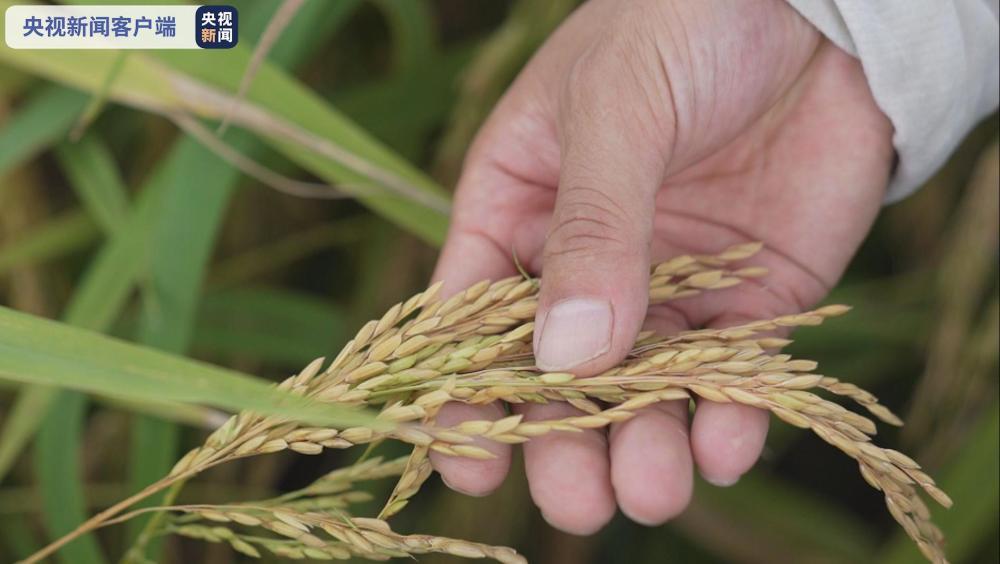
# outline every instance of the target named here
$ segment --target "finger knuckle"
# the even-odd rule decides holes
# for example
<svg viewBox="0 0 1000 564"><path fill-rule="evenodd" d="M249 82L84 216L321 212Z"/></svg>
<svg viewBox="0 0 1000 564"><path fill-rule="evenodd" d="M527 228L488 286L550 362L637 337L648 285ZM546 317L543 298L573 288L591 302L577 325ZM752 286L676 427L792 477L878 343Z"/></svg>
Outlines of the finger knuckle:
<svg viewBox="0 0 1000 564"><path fill-rule="evenodd" d="M578 258L594 258L605 254L626 255L635 254L637 244L629 234L629 218L624 208L610 196L596 189L580 186L565 189L565 203L559 207L554 217L548 238L551 243L547 251L548 257L567 256Z"/></svg>

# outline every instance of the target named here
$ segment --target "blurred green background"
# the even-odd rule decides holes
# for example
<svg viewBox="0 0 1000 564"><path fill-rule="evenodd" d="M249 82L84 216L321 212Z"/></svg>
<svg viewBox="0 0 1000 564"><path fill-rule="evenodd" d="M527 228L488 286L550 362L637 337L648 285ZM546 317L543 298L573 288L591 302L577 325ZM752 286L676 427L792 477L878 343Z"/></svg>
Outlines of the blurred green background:
<svg viewBox="0 0 1000 564"><path fill-rule="evenodd" d="M0 304L278 380L318 356L334 354L354 328L425 285L446 226L447 197L469 141L505 87L575 1L307 0L281 31L237 110L232 105L256 44L283 4L275 0L230 1L240 9L240 47L230 52L139 52L17 51L0 46ZM970 134L951 160L916 196L886 209L831 300L856 306L847 317L797 333L793 353L820 361L821 372L870 388L908 422L901 431L886 430L879 442L914 455L956 501L953 509L935 511L954 563L997 562L1000 495L998 452L998 123L995 115ZM619 516L601 535L578 539L550 529L531 505L521 471L514 471L499 492L478 500L448 492L435 477L394 523L398 531L429 533L515 547L535 562L548 564L690 562L920 562L919 556L849 459L810 435L775 424L762 460L738 485L725 491L698 483L695 500L682 518L659 528L640 527ZM116 401L0 383L0 562L22 558L92 513L162 475L182 451L199 443L220 415L211 409ZM225 502L296 488L360 454L350 451L305 457L282 454L227 465L206 473L183 492L181 501ZM63 551L60 562L112 561L137 530L124 525L104 531ZM171 539L164 547L164 561L226 563L241 559L227 548ZM354 198L297 197L286 192L331 193L330 184ZM233 125L218 138L214 129L228 115ZM450 557L425 556L423 562L452 562ZM386 455L405 452L387 444Z"/></svg>

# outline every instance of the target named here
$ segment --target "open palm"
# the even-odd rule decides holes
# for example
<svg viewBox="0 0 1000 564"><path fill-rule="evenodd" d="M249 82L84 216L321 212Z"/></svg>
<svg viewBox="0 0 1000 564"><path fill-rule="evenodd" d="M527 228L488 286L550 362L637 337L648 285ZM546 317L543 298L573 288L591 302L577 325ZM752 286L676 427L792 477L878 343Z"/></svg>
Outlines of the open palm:
<svg viewBox="0 0 1000 564"><path fill-rule="evenodd" d="M540 367L590 375L621 361L642 325L665 333L700 326L720 326L801 310L821 299L838 278L867 232L879 208L892 163L891 126L873 102L859 63L822 39L782 1L736 2L725 11L714 3L620 2L594 0L575 13L538 53L500 103L470 150L459 186L453 223L436 275L453 291L479 280L513 275L515 254L532 272L545 274L536 329L536 354ZM580 535L598 530L619 507L638 523L658 524L682 511L690 498L695 464L706 479L718 485L731 485L757 460L767 431L767 414L747 407L702 402L690 423L687 403L672 402L654 406L612 429L543 436L525 445L525 463L533 499L552 525ZM769 275L754 283L648 308L645 297L649 263L684 253L707 253L748 240L767 245L756 261L769 268ZM506 445L485 444L498 458L482 461L434 457L434 464L450 487L479 496L496 488L509 468L510 454ZM442 423L503 416L499 406L449 405L438 417ZM531 420L570 416L576 410L565 403L514 408ZM572 326L545 319L554 306L580 297ZM603 320L590 304L609 303L609 343L599 343L592 326ZM581 347L594 353L580 358Z"/></svg>

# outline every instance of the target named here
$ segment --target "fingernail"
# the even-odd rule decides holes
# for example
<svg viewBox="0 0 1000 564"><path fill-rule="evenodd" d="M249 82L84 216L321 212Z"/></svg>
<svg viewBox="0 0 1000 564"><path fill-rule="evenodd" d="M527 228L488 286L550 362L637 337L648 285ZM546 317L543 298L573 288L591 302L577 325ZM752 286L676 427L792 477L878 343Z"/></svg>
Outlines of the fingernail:
<svg viewBox="0 0 1000 564"><path fill-rule="evenodd" d="M444 474L439 473L442 481L448 488L458 493L472 497L483 497L489 494L477 492L460 487L454 484L447 479Z"/></svg>
<svg viewBox="0 0 1000 564"><path fill-rule="evenodd" d="M703 475L704 479L711 484L720 487L729 487L734 485L740 480L740 476L733 478L714 478Z"/></svg>
<svg viewBox="0 0 1000 564"><path fill-rule="evenodd" d="M610 346L613 317L611 304L604 300L585 298L575 298L559 302L550 309L545 318L536 353L536 362L539 368L550 371L571 369L606 352Z"/></svg>

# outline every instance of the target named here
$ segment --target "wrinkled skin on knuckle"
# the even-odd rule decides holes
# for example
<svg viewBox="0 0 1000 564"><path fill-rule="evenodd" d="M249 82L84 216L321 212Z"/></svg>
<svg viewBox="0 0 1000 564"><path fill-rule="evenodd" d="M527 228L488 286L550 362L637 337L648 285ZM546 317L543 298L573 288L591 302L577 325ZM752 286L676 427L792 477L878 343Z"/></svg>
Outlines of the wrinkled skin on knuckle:
<svg viewBox="0 0 1000 564"><path fill-rule="evenodd" d="M631 234L635 230L627 228L631 220L624 206L610 196L596 189L580 185L563 187L560 196L565 202L556 209L548 235L549 244L546 248L545 259L564 259L584 262L603 258L607 255L618 257L632 257L644 246Z"/></svg>

